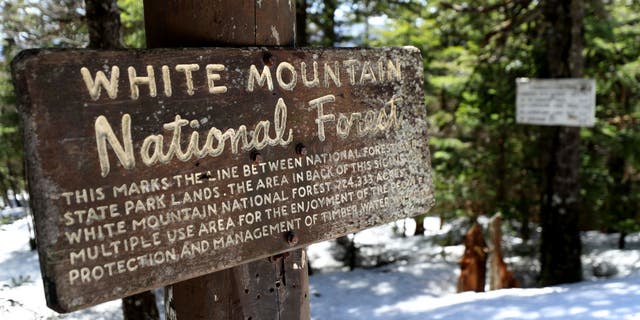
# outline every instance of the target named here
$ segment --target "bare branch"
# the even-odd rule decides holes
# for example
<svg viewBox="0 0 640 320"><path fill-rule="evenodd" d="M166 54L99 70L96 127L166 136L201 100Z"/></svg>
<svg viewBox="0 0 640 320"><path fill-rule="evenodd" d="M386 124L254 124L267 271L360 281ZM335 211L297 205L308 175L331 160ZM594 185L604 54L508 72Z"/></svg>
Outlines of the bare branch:
<svg viewBox="0 0 640 320"><path fill-rule="evenodd" d="M537 18L541 15L542 11L537 7L526 11L522 14L518 14L511 19L504 21L490 31L485 35L485 43L488 43L494 36L499 35L500 38L505 38L509 34L515 29L521 25L529 22Z"/></svg>
<svg viewBox="0 0 640 320"><path fill-rule="evenodd" d="M505 0L507 1L486 6L471 6L467 3L459 4L453 4L445 2L440 3L441 7L445 9L450 9L459 12L487 13L488 12L494 11L507 6L511 4L515 5L520 3L531 2L530 0Z"/></svg>

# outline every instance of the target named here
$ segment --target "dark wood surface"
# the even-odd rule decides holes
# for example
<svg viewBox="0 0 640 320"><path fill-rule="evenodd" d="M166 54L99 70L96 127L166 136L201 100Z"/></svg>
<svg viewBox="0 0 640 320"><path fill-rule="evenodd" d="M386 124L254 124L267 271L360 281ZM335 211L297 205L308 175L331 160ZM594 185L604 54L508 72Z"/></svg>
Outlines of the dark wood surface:
<svg viewBox="0 0 640 320"><path fill-rule="evenodd" d="M149 47L187 47L207 45L266 46L280 46L287 45L287 39L293 39L295 19L295 11L288 8L295 5L295 1L279 1L272 3L261 1L213 0L204 5L202 1L192 0L173 0L163 1L161 5L152 1L147 0L144 7L145 11L145 25L154 27L146 27L147 43Z"/></svg>
<svg viewBox="0 0 640 320"><path fill-rule="evenodd" d="M308 277L307 269L298 267L306 264L306 247L300 247L287 252L287 256L280 259L261 259L170 285L164 287L166 316L168 320L261 319L283 319L310 320ZM295 22L295 8L291 7L296 2L264 1L260 0L246 1L242 4L245 10L239 11L238 1L211 1L204 4L198 2L195 6L192 0L172 0L171 9L166 7L167 2L144 1L145 14L145 29L149 48L195 46L230 46L242 44L260 46L270 46L277 45L290 47L294 45ZM165 24L169 20L175 23L177 14L177 20L189 21L192 16L199 21L186 27L179 23ZM239 34L244 42L239 42ZM205 28L198 30L202 24Z"/></svg>
<svg viewBox="0 0 640 320"><path fill-rule="evenodd" d="M421 56L415 48L347 49L257 49L210 48L206 49L162 49L142 51L26 51L13 63L14 77L21 101L31 193L48 305L60 311L74 310L148 289L195 277L366 228L428 211L434 202L430 168L425 109L423 101ZM169 153L174 131L163 128L163 124L172 123L177 115L194 123L182 127L180 147L184 152L194 131L199 133L201 147L214 126L222 132L244 126L252 133L258 123L269 121L268 135L274 138L277 117L286 130L281 143L245 150L240 146L235 154L226 140L222 154L180 159L175 155L165 163L145 164L140 154L144 139L159 141L153 135L163 135L163 153ZM97 147L96 122L108 122L120 144L124 141L121 122L129 114L134 164L125 169L111 147L107 147L109 171L101 170ZM80 70L86 67L93 78L101 69L109 79L113 65L120 67L118 93L111 99L104 88L96 101L90 96ZM139 98L132 99L127 69L132 66L139 76L147 76L147 65L154 69L157 95L151 98L147 84L139 85ZM272 75L274 90L256 84L251 92L247 88L251 64L261 73L266 63ZM280 86L276 76L279 64L289 62L298 74L296 87ZM210 94L205 70L208 63L225 65L214 85L228 87L225 93ZM109 225L115 230L120 222L123 233L70 241L70 234L100 229L106 233ZM319 113L309 101L331 95L336 101L324 103L324 115L335 115L335 121L316 121ZM312 79L313 61L317 61L320 86L304 86L300 64L307 64L307 79ZM178 64L197 64L200 70L192 72L193 89L190 95L184 72L175 71ZM329 68L339 64L340 87L329 78L325 87L325 62ZM165 95L162 65L170 67L172 96ZM350 133L337 136L336 124L347 125L347 119L354 119ZM202 210L203 206L215 207L215 211L195 217L180 210ZM286 119L274 115L279 100L286 105ZM113 217L102 217L98 208L115 207ZM285 207L288 214L270 218L268 211ZM191 227L194 235L171 242L170 235L188 234ZM318 122L325 125L325 139L321 142ZM283 71L282 82L291 83L290 71ZM86 214L74 214L92 210L98 211L89 222ZM254 203L226 210L234 202ZM310 206L307 211L294 213L291 208ZM387 64L400 65L401 77ZM221 174L235 169L237 173L224 179ZM374 122L361 123L355 113ZM270 205L256 203L267 198L273 199ZM261 220L248 223L260 211ZM88 257L98 248L98 259ZM371 132L358 132L368 124ZM135 204L127 215L127 202ZM124 184L129 194L118 192ZM168 224L153 225L173 217ZM211 196L195 200L200 193ZM154 263L144 263L150 254ZM148 224L133 231L134 225ZM254 171L245 175L245 167ZM139 243L131 250L131 241Z"/></svg>
<svg viewBox="0 0 640 320"><path fill-rule="evenodd" d="M176 319L281 319L308 319L310 315L309 305L308 278L306 271L306 250L295 250L267 259L262 259L238 266L184 281L166 288L171 309L168 314L168 319L172 318L174 313Z"/></svg>

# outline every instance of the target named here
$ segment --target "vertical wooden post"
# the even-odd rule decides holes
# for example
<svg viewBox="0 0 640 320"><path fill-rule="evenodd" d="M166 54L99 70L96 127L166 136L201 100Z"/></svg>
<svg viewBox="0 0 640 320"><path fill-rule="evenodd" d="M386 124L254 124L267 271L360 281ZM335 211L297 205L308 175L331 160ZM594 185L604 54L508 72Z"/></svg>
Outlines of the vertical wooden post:
<svg viewBox="0 0 640 320"><path fill-rule="evenodd" d="M120 11L115 0L106 1L102 0L85 0L86 17L90 41L88 47L92 49L115 49L122 48ZM159 319L159 314L154 293L150 291L145 291L134 295L122 298L123 320L154 320Z"/></svg>
<svg viewBox="0 0 640 320"><path fill-rule="evenodd" d="M165 303L168 319L186 320L207 319L310 319L310 312L308 294L308 276L306 262L306 251L301 249L264 260L260 260L165 287ZM160 1L144 0L145 24L148 47L239 46L293 46L295 37L295 1L276 0L272 1L250 0L217 0L204 2L193 0L178 0Z"/></svg>
<svg viewBox="0 0 640 320"><path fill-rule="evenodd" d="M545 183L541 209L541 270L540 281L543 286L582 281L581 253L582 247L579 228L580 208L580 188L579 179L580 157L580 128L574 127L551 127L549 158L545 173ZM547 61L543 76L554 78L582 78L584 71L584 59L582 55L584 38L583 30L584 0L563 1L559 0L546 0L541 3L548 37L545 46Z"/></svg>

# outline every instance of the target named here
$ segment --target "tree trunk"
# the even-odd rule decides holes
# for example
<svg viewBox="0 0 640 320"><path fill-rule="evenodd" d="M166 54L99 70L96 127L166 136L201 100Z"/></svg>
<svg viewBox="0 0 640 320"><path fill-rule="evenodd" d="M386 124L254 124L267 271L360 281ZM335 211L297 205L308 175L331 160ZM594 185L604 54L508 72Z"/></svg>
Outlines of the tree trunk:
<svg viewBox="0 0 640 320"><path fill-rule="evenodd" d="M425 231L424 222L424 218L427 216L425 215L419 215L413 218L416 224L416 228L414 232L414 236L423 236L426 230Z"/></svg>
<svg viewBox="0 0 640 320"><path fill-rule="evenodd" d="M24 205L21 200L18 199L18 194L22 192L23 191L20 187L16 182L18 180L16 171L13 168L13 166L9 160L7 159L5 163L5 164L7 168L8 178L7 180L9 187L12 191L12 197L16 207L24 207Z"/></svg>
<svg viewBox="0 0 640 320"><path fill-rule="evenodd" d="M113 49L122 47L121 28L120 13L116 0L108 0L104 1L94 0L85 0L86 10L86 19L89 32L89 40L90 38L89 48L96 49Z"/></svg>
<svg viewBox="0 0 640 320"><path fill-rule="evenodd" d="M322 42L323 46L330 47L334 45L337 41L337 35L335 31L335 12L337 8L337 0L323 0L324 9L321 14L325 16L325 21L320 27L323 33L323 40Z"/></svg>
<svg viewBox="0 0 640 320"><path fill-rule="evenodd" d="M627 176L628 156L622 150L612 151L607 162L609 173L614 182L609 191L607 210L608 211L607 228L612 226L613 218L619 223L613 225L620 234L618 241L618 249L624 249L626 245L625 239L628 231L628 226L619 224L629 219L633 220L636 212L635 207L635 202L628 197L633 193L632 179ZM628 95L624 93L624 86L621 86L621 102L623 106L624 113L627 114L634 112ZM634 143L629 139L624 136L620 142L621 146L631 145Z"/></svg>
<svg viewBox="0 0 640 320"><path fill-rule="evenodd" d="M519 197L518 202L516 206L520 220L521 225L519 231L520 236L525 243L530 239L531 234L530 221L529 195L525 192L524 188L520 188L519 193Z"/></svg>
<svg viewBox="0 0 640 320"><path fill-rule="evenodd" d="M139 294L124 298L122 301L123 305L123 315L125 320L155 320L159 319L159 314L154 293L150 291L146 291Z"/></svg>
<svg viewBox="0 0 640 320"><path fill-rule="evenodd" d="M94 0L86 0L86 19L89 31L90 41L89 48L96 49L116 49L122 47L120 14L116 0L108 0L104 1ZM147 291L128 297L122 298L124 320L155 320L159 319L159 313L156 304L155 296L152 291Z"/></svg>
<svg viewBox="0 0 640 320"><path fill-rule="evenodd" d="M345 254L341 258L342 262L347 266L348 266L350 271L353 271L358 265L358 249L355 244L355 233L351 239L346 235L336 239L336 245L340 246Z"/></svg>
<svg viewBox="0 0 640 320"><path fill-rule="evenodd" d="M269 258L259 260L221 271L174 284L165 288L165 304L167 320L232 319L244 320L277 319L310 319L306 249L300 249ZM147 43L148 48L167 47L214 46L293 46L295 37L295 1L260 1L213 0L206 3L194 0L182 0L158 1L144 0Z"/></svg>
<svg viewBox="0 0 640 320"><path fill-rule="evenodd" d="M611 155L608 162L609 172L614 182L610 189L610 199L607 207L610 218L606 219L608 223L607 227L613 227L615 231L620 232L620 236L618 240L618 249L624 249L625 245L625 238L627 234L626 226L617 223L612 225L612 219L616 222L625 221L633 218L634 210L632 201L627 198L633 192L630 179L625 177L625 169L627 165L626 160L619 152Z"/></svg>
<svg viewBox="0 0 640 320"><path fill-rule="evenodd" d="M296 33L295 38L296 36L295 46L306 46L308 43L308 37L306 28L307 24L307 0L296 0Z"/></svg>
<svg viewBox="0 0 640 320"><path fill-rule="evenodd" d="M495 206L501 211L505 207L505 203L507 199L507 162L506 147L505 145L507 137L506 136L507 130L503 125L501 136L497 142L498 146L498 156L495 163L496 167L495 169L496 171L497 187L495 199Z"/></svg>
<svg viewBox="0 0 640 320"><path fill-rule="evenodd" d="M2 190L1 192L0 190L0 195L2 198L2 199L4 206L9 207L10 205L9 199L6 190Z"/></svg>
<svg viewBox="0 0 640 320"><path fill-rule="evenodd" d="M489 226L490 240L491 238L489 272L490 290L494 290L519 287L519 283L514 277L511 271L510 272L503 258L502 245L501 243L502 239L501 226L502 218L500 214L496 214L491 219Z"/></svg>
<svg viewBox="0 0 640 320"><path fill-rule="evenodd" d="M464 238L465 250L460 262L460 266L461 270L457 286L457 292L473 291L478 292L483 292L484 290L486 279L486 254L487 248L481 228L478 223L474 223Z"/></svg>
<svg viewBox="0 0 640 320"><path fill-rule="evenodd" d="M625 249L626 245L626 243L625 239L627 235L627 232L623 231L621 231L619 236L618 243L618 249L622 250Z"/></svg>
<svg viewBox="0 0 640 320"><path fill-rule="evenodd" d="M545 187L541 208L542 237L541 242L541 284L545 286L563 283L576 282L582 280L581 253L581 245L579 229L579 183L578 179L580 163L580 129L573 127L556 127L551 130L550 158L545 173ZM543 75L553 78L571 77L578 78L583 77L584 60L582 56L583 42L583 27L584 7L583 0L545 0L542 4L543 15L546 24L545 29L547 68Z"/></svg>

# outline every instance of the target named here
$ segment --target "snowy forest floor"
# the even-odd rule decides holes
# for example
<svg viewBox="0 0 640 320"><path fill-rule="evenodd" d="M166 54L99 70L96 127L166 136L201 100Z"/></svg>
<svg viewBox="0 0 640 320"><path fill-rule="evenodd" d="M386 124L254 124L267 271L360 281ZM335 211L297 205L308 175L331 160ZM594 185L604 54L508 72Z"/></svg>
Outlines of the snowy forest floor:
<svg viewBox="0 0 640 320"><path fill-rule="evenodd" d="M526 242L505 232L503 240L506 261L525 288L492 291L484 293L454 293L459 272L458 262L464 249L462 245L455 245L468 227L459 221L447 224L440 230L438 219L428 218L426 222L427 231L424 237L403 237L401 230L412 231L412 220L371 229L356 234L354 241L359 250L356 261L359 267L349 272L338 259L344 253L334 240L309 246L309 256L314 272L310 279L310 289L312 318L317 320L332 319L541 319L640 319L640 234L627 235L627 250L616 250L618 235L595 232L583 232L583 267L585 281L575 284L541 288L533 288L539 268L535 254L539 233L533 232L532 239ZM58 314L46 307L40 274L37 253L29 250L29 223L20 209L0 211L0 279L0 319L122 319L120 301L114 301L69 314Z"/></svg>

